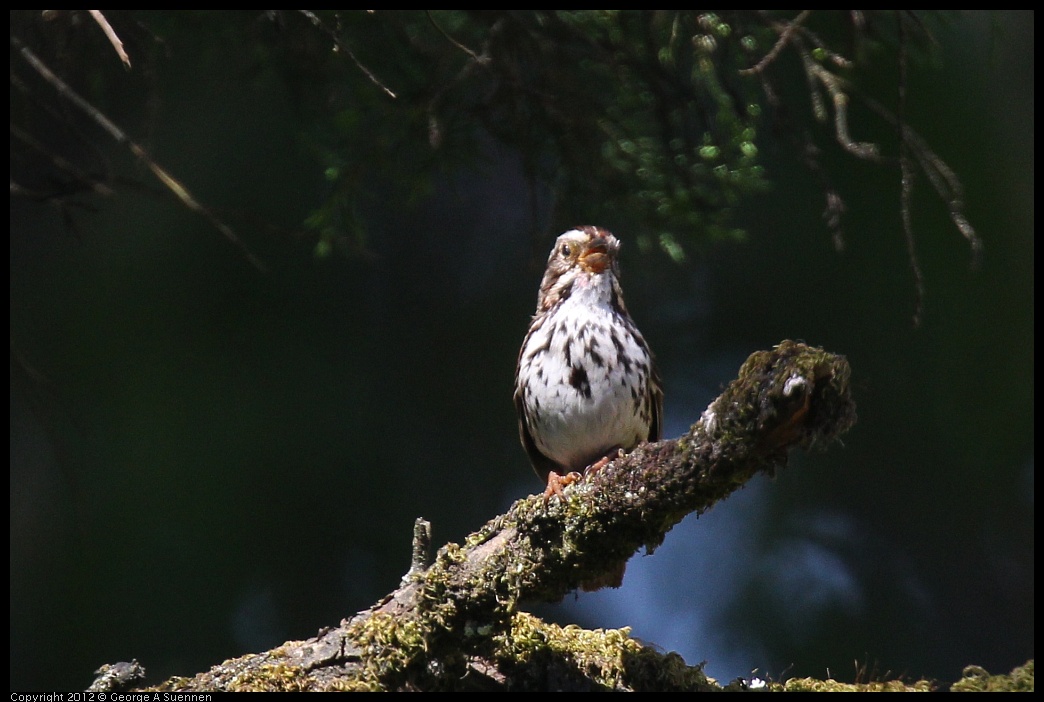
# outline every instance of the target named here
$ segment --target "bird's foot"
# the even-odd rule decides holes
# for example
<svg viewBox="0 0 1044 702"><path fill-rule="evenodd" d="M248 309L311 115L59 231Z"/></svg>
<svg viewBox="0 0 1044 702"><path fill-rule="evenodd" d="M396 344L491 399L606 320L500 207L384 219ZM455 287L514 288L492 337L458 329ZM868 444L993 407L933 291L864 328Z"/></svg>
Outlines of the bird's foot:
<svg viewBox="0 0 1044 702"><path fill-rule="evenodd" d="M625 454L621 447L614 447L604 456L597 461L588 466L584 471L584 476L593 475L602 469L613 459L623 457Z"/></svg>
<svg viewBox="0 0 1044 702"><path fill-rule="evenodd" d="M546 506L551 496L556 495L562 501L564 501L563 489L569 485L582 479L583 476L578 472L570 472L564 475L560 475L554 471L550 471L547 480L547 486L544 492L543 497L544 505Z"/></svg>

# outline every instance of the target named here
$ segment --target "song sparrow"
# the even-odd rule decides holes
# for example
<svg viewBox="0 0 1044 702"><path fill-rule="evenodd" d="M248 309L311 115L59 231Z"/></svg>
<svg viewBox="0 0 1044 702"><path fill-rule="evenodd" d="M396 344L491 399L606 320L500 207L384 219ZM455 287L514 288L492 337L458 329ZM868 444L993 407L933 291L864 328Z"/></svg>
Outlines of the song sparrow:
<svg viewBox="0 0 1044 702"><path fill-rule="evenodd" d="M631 449L642 441L660 440L663 393L650 349L626 310L618 277L619 240L608 231L594 226L582 226L563 233L554 244L540 288L536 312L522 346L517 363L514 398L518 415L520 438L538 475L546 481L545 502L553 493L562 498L562 488L580 478L583 472L600 469L618 451Z"/></svg>

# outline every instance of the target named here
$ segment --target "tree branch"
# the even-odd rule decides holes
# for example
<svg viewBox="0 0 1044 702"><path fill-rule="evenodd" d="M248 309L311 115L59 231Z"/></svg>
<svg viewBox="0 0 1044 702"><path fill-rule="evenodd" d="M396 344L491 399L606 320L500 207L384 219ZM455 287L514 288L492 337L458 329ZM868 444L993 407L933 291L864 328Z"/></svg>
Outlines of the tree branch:
<svg viewBox="0 0 1044 702"><path fill-rule="evenodd" d="M845 357L787 340L774 349L751 354L737 376L683 437L642 446L565 490L565 499L545 506L541 495L524 498L464 540L442 546L431 565L423 562L431 531L423 519L415 524L412 565L399 588L369 608L308 640L287 642L273 650L229 660L191 678L176 677L142 691L535 691L539 690L694 691L865 691L924 692L940 688L932 681L873 680L850 683L799 677L785 681L735 680L724 687L673 653L665 654L630 637L629 628L592 631L546 623L519 608L524 601L557 601L581 583L611 574L640 546L652 551L674 525L690 512L703 512L762 472L771 474L786 464L789 448L825 448L855 424L855 408L849 392L850 369ZM1033 662L1007 676L992 676L974 665L952 689L1033 689ZM136 662L101 667L92 691L122 691L144 674Z"/></svg>
<svg viewBox="0 0 1044 702"><path fill-rule="evenodd" d="M849 366L844 357L788 340L772 350L751 354L735 379L683 437L641 446L565 490L565 499L545 505L540 495L523 499L464 540L441 547L431 565L423 563L427 528L419 520L415 534L413 565L400 587L370 608L307 640L288 642L270 651L230 660L192 678L171 678L154 690L263 690L673 689L722 689L696 666L686 666L677 654L663 654L630 638L628 629L588 631L548 624L520 610L521 602L559 600L581 583L613 576L638 548L655 549L674 525L691 512L702 513L760 472L772 473L786 463L789 448L826 447L855 423L855 408L849 393Z"/></svg>

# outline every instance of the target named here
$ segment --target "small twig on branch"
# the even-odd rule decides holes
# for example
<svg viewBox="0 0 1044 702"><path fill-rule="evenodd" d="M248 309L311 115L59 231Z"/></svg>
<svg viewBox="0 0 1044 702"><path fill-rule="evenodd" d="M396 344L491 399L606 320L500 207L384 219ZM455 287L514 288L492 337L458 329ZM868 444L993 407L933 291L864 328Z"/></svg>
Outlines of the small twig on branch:
<svg viewBox="0 0 1044 702"><path fill-rule="evenodd" d="M431 534L431 523L423 518L416 518L414 527L410 570L403 577L402 581L403 585L422 575L430 564Z"/></svg>

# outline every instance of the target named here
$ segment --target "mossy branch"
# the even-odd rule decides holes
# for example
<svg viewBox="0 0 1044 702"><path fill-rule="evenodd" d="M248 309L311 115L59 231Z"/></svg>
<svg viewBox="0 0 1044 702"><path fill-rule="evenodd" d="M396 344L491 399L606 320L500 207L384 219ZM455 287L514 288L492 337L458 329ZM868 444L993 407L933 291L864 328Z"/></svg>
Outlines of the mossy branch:
<svg viewBox="0 0 1044 702"><path fill-rule="evenodd" d="M772 473L786 463L789 448L826 447L854 424L856 411L848 390L850 370L846 358L788 340L772 350L752 354L733 381L683 437L641 446L567 489L563 501L532 496L521 500L460 543L440 547L431 565L422 563L425 544L414 544L414 564L398 589L368 609L309 640L288 642L273 650L228 661L192 678L174 678L160 685L159 690L326 689L412 690L513 689L721 689L696 666L687 666L677 654L662 654L630 638L628 629L590 631L547 624L519 609L523 602L558 600L582 584L617 584L624 562L640 548L655 549L672 527L691 512L702 513L759 473ZM420 522L415 533L423 540L427 531Z"/></svg>

